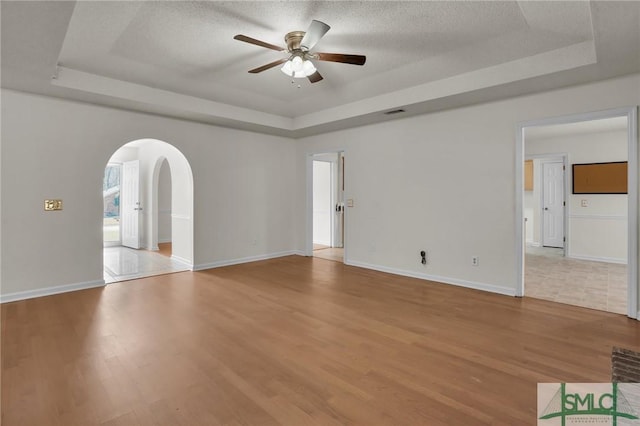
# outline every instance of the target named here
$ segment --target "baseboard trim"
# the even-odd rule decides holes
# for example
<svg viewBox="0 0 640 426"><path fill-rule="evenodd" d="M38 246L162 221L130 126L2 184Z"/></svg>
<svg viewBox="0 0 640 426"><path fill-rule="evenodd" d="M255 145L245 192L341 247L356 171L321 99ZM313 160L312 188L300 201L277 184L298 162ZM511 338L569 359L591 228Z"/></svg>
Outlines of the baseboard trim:
<svg viewBox="0 0 640 426"><path fill-rule="evenodd" d="M489 284L433 275L392 268L355 261L345 261L345 264L358 267L389 273L396 275L404 276L426 280L472 289L509 296L516 297L516 290Z"/></svg>
<svg viewBox="0 0 640 426"><path fill-rule="evenodd" d="M44 288L11 293L2 295L0 295L0 303L5 303L41 297L75 291L105 286L105 282L102 278L101 280L97 280L78 283Z"/></svg>
<svg viewBox="0 0 640 426"><path fill-rule="evenodd" d="M526 241L526 246L533 247L541 247L541 244L539 242L535 242L532 240L528 241Z"/></svg>
<svg viewBox="0 0 640 426"><path fill-rule="evenodd" d="M178 262L185 264L189 269L193 271L195 270L194 267L193 263L186 259L172 254L170 258Z"/></svg>
<svg viewBox="0 0 640 426"><path fill-rule="evenodd" d="M286 251L267 254L234 259L213 262L209 263L194 265L193 267L193 271L197 271L209 269L240 264L282 257L294 255L304 255L303 252L296 250L292 250L290 251Z"/></svg>
<svg viewBox="0 0 640 426"><path fill-rule="evenodd" d="M607 257L587 256L570 254L566 256L571 259L582 260L600 262L608 263L621 264L627 264L627 258L611 258Z"/></svg>
<svg viewBox="0 0 640 426"><path fill-rule="evenodd" d="M158 239L158 244L167 243L171 243L172 241L172 239L170 238L166 238L162 239Z"/></svg>

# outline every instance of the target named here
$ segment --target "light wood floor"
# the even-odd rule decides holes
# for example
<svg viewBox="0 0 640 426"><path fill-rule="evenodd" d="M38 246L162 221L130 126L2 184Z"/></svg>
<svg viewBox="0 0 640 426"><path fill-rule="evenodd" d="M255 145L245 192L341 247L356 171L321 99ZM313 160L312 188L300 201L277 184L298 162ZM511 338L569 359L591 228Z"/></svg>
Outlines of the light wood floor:
<svg viewBox="0 0 640 426"><path fill-rule="evenodd" d="M322 259L295 256L198 272L185 272L108 285L102 288L2 304L2 425L128 425L535 425L537 382L609 382L612 345L640 350L640 329L637 321L619 315L529 298L518 299L361 269Z"/></svg>
<svg viewBox="0 0 640 426"><path fill-rule="evenodd" d="M171 241L166 243L158 243L159 250L158 253L168 257L171 257L172 253L172 245Z"/></svg>
<svg viewBox="0 0 640 426"><path fill-rule="evenodd" d="M324 259L329 260L340 262L344 262L344 248L334 248L325 246L321 248L314 248L313 252L313 256Z"/></svg>

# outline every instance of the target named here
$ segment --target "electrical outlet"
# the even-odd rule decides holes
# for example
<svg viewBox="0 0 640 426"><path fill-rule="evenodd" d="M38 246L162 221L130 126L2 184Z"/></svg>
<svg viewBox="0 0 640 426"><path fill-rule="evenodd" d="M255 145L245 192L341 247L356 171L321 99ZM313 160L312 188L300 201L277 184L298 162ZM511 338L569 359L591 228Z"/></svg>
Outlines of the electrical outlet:
<svg viewBox="0 0 640 426"><path fill-rule="evenodd" d="M423 249L420 253L421 259L421 263L424 265L428 264L427 263L427 252L424 250Z"/></svg>
<svg viewBox="0 0 640 426"><path fill-rule="evenodd" d="M479 264L479 257L477 256L472 256L471 261L472 266L478 266Z"/></svg>

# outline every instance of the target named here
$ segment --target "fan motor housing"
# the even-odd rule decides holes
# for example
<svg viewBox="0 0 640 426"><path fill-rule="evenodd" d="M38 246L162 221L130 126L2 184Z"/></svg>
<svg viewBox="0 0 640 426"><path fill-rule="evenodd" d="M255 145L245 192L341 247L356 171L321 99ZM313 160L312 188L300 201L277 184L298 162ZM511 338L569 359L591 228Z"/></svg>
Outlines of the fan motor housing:
<svg viewBox="0 0 640 426"><path fill-rule="evenodd" d="M301 31L293 31L286 34L284 38L285 42L286 42L288 51L291 52L302 50L300 44L302 40L306 33L307 32Z"/></svg>

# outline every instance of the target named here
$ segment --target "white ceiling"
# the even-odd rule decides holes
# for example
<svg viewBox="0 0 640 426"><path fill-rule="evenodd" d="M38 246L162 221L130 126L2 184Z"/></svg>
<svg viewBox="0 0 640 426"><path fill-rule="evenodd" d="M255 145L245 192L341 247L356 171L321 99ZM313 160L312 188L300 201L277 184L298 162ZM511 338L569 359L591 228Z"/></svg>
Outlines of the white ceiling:
<svg viewBox="0 0 640 426"><path fill-rule="evenodd" d="M296 137L388 119L382 112L402 107L407 112L394 118L622 75L640 71L640 2L528 1L362 1L230 2L148 1L16 2L2 1L2 87L202 121L221 125ZM292 30L305 30L313 18L328 23L332 28L313 50L322 52L364 54L368 58L364 67L319 61L315 64L325 79L316 84L296 79L295 84L276 67L256 75L246 71L283 57L283 53L233 40L235 34L242 34L284 47L283 35Z"/></svg>

